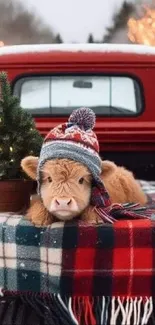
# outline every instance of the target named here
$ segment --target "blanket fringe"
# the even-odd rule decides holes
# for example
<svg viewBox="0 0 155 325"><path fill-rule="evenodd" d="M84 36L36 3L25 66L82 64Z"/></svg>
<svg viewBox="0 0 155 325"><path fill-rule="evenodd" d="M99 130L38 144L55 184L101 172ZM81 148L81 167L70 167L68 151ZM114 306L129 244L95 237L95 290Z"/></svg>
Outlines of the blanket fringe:
<svg viewBox="0 0 155 325"><path fill-rule="evenodd" d="M46 324L53 325L57 324L60 325L147 325L153 315L153 309L154 299L151 297L127 297L129 298L121 297L82 297L76 296L70 297L66 297L56 294L46 296L42 295L27 293L29 294L21 294L20 296L23 302L28 304L35 310L38 315L46 320ZM15 296L19 296L19 294Z"/></svg>
<svg viewBox="0 0 155 325"><path fill-rule="evenodd" d="M72 305L71 309L68 311L72 310L70 314L73 321L73 313L76 318L74 321L76 325L119 325L117 324L126 325L147 325L151 315L153 311L153 302L152 298L147 298L143 299L142 297L138 298L131 298L123 299L119 297L112 297L111 299L107 297L99 297L95 299L90 297L84 297L82 298L78 297L70 298L70 306Z"/></svg>
<svg viewBox="0 0 155 325"><path fill-rule="evenodd" d="M138 204L127 203L125 204L113 204L105 208L101 207L102 208L96 207L95 208L96 213L100 216L103 221L107 223L111 223L111 224L118 220L122 220L125 219L129 220L138 219L151 219L152 214L155 213L155 207L143 207Z"/></svg>

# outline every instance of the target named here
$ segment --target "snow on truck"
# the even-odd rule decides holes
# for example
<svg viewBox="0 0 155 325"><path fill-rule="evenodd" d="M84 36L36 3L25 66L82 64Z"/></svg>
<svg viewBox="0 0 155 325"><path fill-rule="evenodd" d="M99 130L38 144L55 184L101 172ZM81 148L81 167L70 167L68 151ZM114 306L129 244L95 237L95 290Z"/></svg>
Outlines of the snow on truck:
<svg viewBox="0 0 155 325"><path fill-rule="evenodd" d="M99 139L101 157L115 161L118 164L124 165L133 171L137 177L150 180L155 180L155 109L154 105L155 101L155 48L141 45L88 44L74 44L70 45L60 44L58 45L29 45L2 47L0 49L0 71L6 71L12 84L12 92L20 97L22 108L32 114L35 120L37 127L43 136L52 128L59 123L66 121L66 116L70 115L71 111L82 106L92 107L97 117L95 131Z"/></svg>

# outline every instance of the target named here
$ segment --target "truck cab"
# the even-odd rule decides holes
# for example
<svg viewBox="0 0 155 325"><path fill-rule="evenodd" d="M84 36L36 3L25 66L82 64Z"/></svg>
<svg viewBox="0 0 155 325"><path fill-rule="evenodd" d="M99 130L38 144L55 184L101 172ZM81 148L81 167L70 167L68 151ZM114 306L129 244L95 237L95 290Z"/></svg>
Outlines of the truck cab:
<svg viewBox="0 0 155 325"><path fill-rule="evenodd" d="M100 145L100 154L103 159L107 159L115 161L119 165L123 165L132 170L137 178L141 178L149 180L155 180L155 114L154 110L155 96L155 48L141 45L88 44L73 44L69 45L61 44L55 45L27 45L3 47L0 48L0 71L6 71L11 82L13 93L20 97L22 108L30 113L34 117L37 128L44 137L50 129L58 124L66 121L72 110L84 106L92 108L96 114L96 124L95 131L98 137Z"/></svg>

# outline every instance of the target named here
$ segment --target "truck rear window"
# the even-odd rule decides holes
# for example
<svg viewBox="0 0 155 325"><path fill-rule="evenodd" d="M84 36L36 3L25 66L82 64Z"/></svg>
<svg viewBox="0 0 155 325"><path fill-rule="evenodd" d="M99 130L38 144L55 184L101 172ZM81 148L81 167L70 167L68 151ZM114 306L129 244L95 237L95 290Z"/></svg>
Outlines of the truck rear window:
<svg viewBox="0 0 155 325"><path fill-rule="evenodd" d="M92 108L97 115L108 116L130 116L139 115L142 111L142 98L141 89L138 81L126 76L105 76L101 75L95 76L86 76L83 75L79 76L38 76L21 78L16 82L14 90L15 94L20 95L21 105L24 110L27 110L34 115L56 115L60 116L69 115L73 109L85 106Z"/></svg>

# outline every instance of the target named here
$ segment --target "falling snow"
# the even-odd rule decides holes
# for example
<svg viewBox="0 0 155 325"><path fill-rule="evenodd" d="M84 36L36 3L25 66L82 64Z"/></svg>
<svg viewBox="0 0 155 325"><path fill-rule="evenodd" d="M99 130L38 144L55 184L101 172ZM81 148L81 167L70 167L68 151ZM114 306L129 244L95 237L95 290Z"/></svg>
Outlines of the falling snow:
<svg viewBox="0 0 155 325"><path fill-rule="evenodd" d="M28 276L27 273L22 273L22 275L26 280Z"/></svg>
<svg viewBox="0 0 155 325"><path fill-rule="evenodd" d="M24 268L26 266L24 265L26 264L22 263L19 265Z"/></svg>

